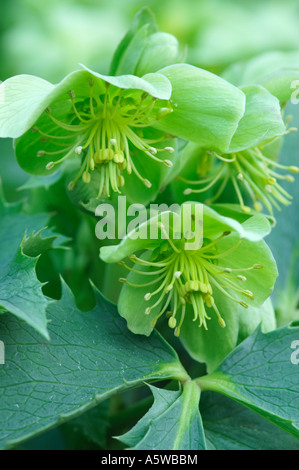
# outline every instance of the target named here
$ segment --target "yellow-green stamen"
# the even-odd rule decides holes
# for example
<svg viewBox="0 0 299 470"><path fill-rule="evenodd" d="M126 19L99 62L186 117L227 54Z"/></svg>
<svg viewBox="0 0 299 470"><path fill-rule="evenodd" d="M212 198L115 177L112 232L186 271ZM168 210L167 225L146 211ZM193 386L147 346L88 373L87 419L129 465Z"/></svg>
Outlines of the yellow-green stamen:
<svg viewBox="0 0 299 470"><path fill-rule="evenodd" d="M90 94L87 100L77 98L73 89L69 93L72 115L67 122L59 121L48 107L46 113L51 121L57 128L66 131L65 135L48 134L37 126L32 127L33 132L38 132L41 136L41 142L48 142L63 148L56 151L49 151L42 148L36 153L38 157L53 155L64 154L63 158L52 162L45 167L50 169L73 155L79 155L81 159L81 168L76 178L69 184L69 189L73 188L80 177L85 183L89 183L91 179L91 173L97 168L101 174L99 182L98 197L102 195L110 196L110 191L119 192L125 181L122 173L126 170L128 174L134 172L146 187L151 188L151 182L143 177L138 171L132 157L133 148L140 150L149 158L168 167L172 166L172 161L160 159L155 155L159 152L173 153L172 147L158 148L153 147L154 143L166 139L166 136L154 141L143 137L143 130L138 128L145 128L150 126L162 117L155 107L157 100L146 93L135 90L134 95L130 92L126 95L125 90L115 88L110 92L110 85L105 83L105 95L96 96L94 82L89 80ZM169 108L163 108L164 113L173 111ZM73 139L71 146L68 139Z"/></svg>
<svg viewBox="0 0 299 470"><path fill-rule="evenodd" d="M215 156L221 163L218 169L208 178L192 181L180 178L185 183L192 186L198 185L202 186L200 189L188 188L184 191L185 196L194 193L202 193L209 190L217 184L219 180L223 180L217 192L213 198L205 202L210 203L215 201L221 196L229 181L231 181L241 207L244 212L249 212L250 208L245 205L244 199L242 193L242 188L248 194L256 211L262 211L264 205L272 215L274 207L280 210L280 205L289 205L292 198L282 187L277 180L290 182L294 182L294 178L291 173L295 174L299 172L299 168L295 166L289 166L283 165L266 157L262 152L260 148L256 147L252 149L235 153L229 156L223 156L219 155L214 152L207 152L207 154ZM274 169L281 169L289 172L286 176L279 173Z"/></svg>
<svg viewBox="0 0 299 470"><path fill-rule="evenodd" d="M213 297L214 288L224 295L244 308L248 308L248 304L240 298L254 299L254 294L249 290L243 287L248 279L241 273L263 268L262 264L236 269L221 266L227 256L233 252L241 243L241 239L229 249L223 252L219 251L217 245L224 237L228 236L230 232L225 232L213 241L206 243L200 250L185 250L185 244L176 244L168 238L169 249L158 256L157 261L146 260L131 254L128 258L136 265L132 268L122 261L122 266L135 273L147 276L155 276L153 280L144 284L139 283L133 284L128 281L120 280L136 288L141 287L150 287L143 298L149 304L144 313L149 316L153 309L158 308L159 312L152 321L153 327L168 308L167 314L169 327L174 329L174 334L178 337L186 314L186 304L191 305L193 312L193 321L207 329L210 318L205 308L213 309L221 327L226 327L225 322L220 313ZM138 265L143 266L143 270L138 270ZM159 226L163 234L163 225ZM151 286L154 286L152 291Z"/></svg>

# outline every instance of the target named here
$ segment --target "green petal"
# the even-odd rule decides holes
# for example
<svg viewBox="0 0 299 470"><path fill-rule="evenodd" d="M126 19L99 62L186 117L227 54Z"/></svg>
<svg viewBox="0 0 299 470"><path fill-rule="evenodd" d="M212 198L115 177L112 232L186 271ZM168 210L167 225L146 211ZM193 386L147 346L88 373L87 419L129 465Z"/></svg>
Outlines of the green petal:
<svg viewBox="0 0 299 470"><path fill-rule="evenodd" d="M276 329L277 325L274 308L269 297L262 306L258 308L251 307L247 310L240 310L239 321L239 331L238 344L244 340L254 332L260 324L263 333L267 333Z"/></svg>
<svg viewBox="0 0 299 470"><path fill-rule="evenodd" d="M172 85L172 103L174 111L163 119L159 126L162 130L218 151L224 152L228 150L231 139L245 110L245 97L243 92L219 77L207 71L185 64L177 64L165 68L159 71L168 78Z"/></svg>
<svg viewBox="0 0 299 470"><path fill-rule="evenodd" d="M249 240L243 239L241 243L228 255L219 260L219 267L235 269L247 268L256 265L262 265L263 269L254 269L245 273L247 281L240 284L240 288L251 291L254 295L253 300L245 296L241 293L233 293L233 297L245 302L249 305L256 307L260 307L272 293L274 289L274 285L278 275L277 268L274 258L267 244L263 241L253 243ZM216 245L220 253L225 252L238 243L238 235L233 233L222 240Z"/></svg>
<svg viewBox="0 0 299 470"><path fill-rule="evenodd" d="M129 30L118 46L113 57L110 69L110 75L135 74L135 69L144 47L147 39L151 34L157 32L157 27L154 15L148 7L143 7L136 15Z"/></svg>
<svg viewBox="0 0 299 470"><path fill-rule="evenodd" d="M6 106L0 108L0 123L7 118L8 113L11 124L7 132L5 126L0 125L0 129L4 129L1 135L3 137L10 137L17 138L29 130L42 114L46 108L54 103L65 101L65 103L70 103L68 92L73 89L77 96L84 97L89 96L90 90L89 84L90 74L85 71L76 71L65 77L59 84L55 86L36 77L20 75L7 80L0 85L0 95ZM38 91L40 87L42 91L37 93L36 99L31 98L35 93L35 87ZM103 89L102 82L96 84L99 90ZM23 97L21 100L16 98L20 93Z"/></svg>
<svg viewBox="0 0 299 470"><path fill-rule="evenodd" d="M207 313L212 319L207 321L208 331L198 327L192 320L193 316L190 306L187 310L185 319L181 329L180 338L185 348L193 359L207 364L208 373L213 372L237 345L253 333L260 323L264 333L274 330L276 326L275 314L269 298L262 307L256 308L251 306L247 309L233 302L215 289L214 294L215 301L226 324L226 328L221 328L218 322L217 317L213 309L206 309Z"/></svg>
<svg viewBox="0 0 299 470"><path fill-rule="evenodd" d="M177 149L177 144L175 138L167 141L163 141L163 144L155 144L156 148L172 147L175 151L172 153L163 152L158 158L169 160L173 163L173 167L170 168L163 164L152 160L141 151L137 149L134 149L134 164L141 175L146 177L150 182L152 186L148 188L141 182L134 172L131 175L125 174L125 184L122 189L122 194L126 195L129 202L147 205L151 202L155 200L159 193L168 183L175 171L177 161L179 161Z"/></svg>
<svg viewBox="0 0 299 470"><path fill-rule="evenodd" d="M228 231L238 232L240 238L243 238L254 242L262 239L271 232L271 227L269 222L266 217L259 215L251 217L242 223L242 224L232 218L224 216L219 213L208 206L204 206L204 217L203 222L204 238L214 238L223 232Z"/></svg>
<svg viewBox="0 0 299 470"><path fill-rule="evenodd" d="M53 90L56 87L48 82L38 77L27 75L20 75L11 78L3 82L0 86L0 137L6 138L7 137L14 138L21 135L30 128L44 107L40 108L40 105Z"/></svg>
<svg viewBox="0 0 299 470"><path fill-rule="evenodd" d="M167 78L160 74L149 74L142 78L131 76L111 77L98 74L87 69L71 73L55 87L51 85L49 93L42 95L38 95L40 98L39 102L35 101L33 106L29 103L24 104L23 109L19 110L14 106L13 87L11 86L10 100L13 112L10 119L16 122L15 130L8 135L12 137L17 137L23 134L21 138L17 140L15 145L17 157L20 166L29 173L34 174L49 175L51 171L46 170L46 165L51 161L55 161L63 156L58 154L54 156L50 154L40 158L36 158L37 152L43 150L50 152L54 150L52 141L41 143L39 133L33 134L30 129L32 125L36 123L39 128L47 134L54 135L59 135L64 134L62 130L52 122L44 112L46 108L50 106L51 110L55 112L55 117L63 121L72 108L69 93L72 90L78 98L85 98L90 96L90 87L89 82L92 77L93 80L95 93L101 94L105 92L105 82L124 89L134 89L143 91L150 94L154 97L163 99L169 99L171 92L171 85ZM5 118L6 110L1 108L0 113L0 124L3 112ZM70 144L74 143L69 139ZM57 170L53 168L52 172ZM35 77L32 78L34 83ZM9 105L7 109L11 109ZM20 122L21 126L17 123Z"/></svg>
<svg viewBox="0 0 299 470"><path fill-rule="evenodd" d="M282 119L280 105L278 99L264 88L256 85L241 87L246 97L246 102L245 113L243 117L240 121L237 129L232 139L229 149L229 153L237 152L246 149L254 147L275 137L282 135L285 131L285 126Z"/></svg>
<svg viewBox="0 0 299 470"><path fill-rule="evenodd" d="M180 337L185 347L192 357L198 361L207 363L209 372L213 371L236 346L238 342L253 333L258 324L262 323L263 332L270 331L276 327L275 318L271 302L267 300L272 292L277 275L277 269L273 256L264 241L253 243L247 240L242 240L241 244L232 252L225 257L219 259L219 265L225 268L240 269L250 267L256 264L263 265L263 269L255 269L244 273L247 279L244 283L240 280L240 289L250 290L254 295L254 301L242 294L232 291L228 291L233 297L248 304L248 309L233 301L213 285L213 296L218 309L226 324L226 328L221 328L213 308L206 310L211 319L207 323L208 331L198 327L192 320L193 316L191 310L188 311L182 327ZM237 234L232 234L219 242L217 246L222 253L235 246L239 239Z"/></svg>
<svg viewBox="0 0 299 470"><path fill-rule="evenodd" d="M180 338L185 348L193 359L207 364L209 372L214 371L223 360L237 345L239 330L238 312L244 308L239 305L235 304L216 289L214 291L214 298L222 317L225 321L227 327L223 328L219 325L217 317L214 310L207 308L206 311L211 319L207 321L208 330L198 326L193 320L194 315L191 306L188 305L185 318L180 333Z"/></svg>
<svg viewBox="0 0 299 470"><path fill-rule="evenodd" d="M293 94L296 100L298 100L298 91L299 71L286 71L278 72L273 75L262 82L262 85L273 95L277 97L282 104L292 99Z"/></svg>
<svg viewBox="0 0 299 470"><path fill-rule="evenodd" d="M140 90L145 92L158 99L165 100L169 100L171 96L171 85L169 80L165 76L160 73L150 73L141 78L133 75L124 75L115 77L113 76L106 76L93 71L81 64L80 64L85 70L95 77L108 83L118 88L123 89L131 89Z"/></svg>
<svg viewBox="0 0 299 470"><path fill-rule="evenodd" d="M266 217L260 215L251 217L242 224L233 219L221 215L207 206L203 206L203 234L204 238L209 238L213 239L227 231L237 233L239 238L243 238L253 242L261 240L270 232L271 228L270 224ZM117 245L102 247L100 250L100 256L103 261L111 263L119 261L131 254L135 253L139 250L144 250L153 249L161 244L161 239L150 239L150 231L151 227L156 227L163 217L163 224L167 227L168 225L170 236L173 226L172 216L167 220L167 214L170 214L181 222L181 215L172 211L170 206L169 211L160 213L160 214L149 219L140 226L138 230L144 231L148 234L148 238L144 239L136 238L138 239L131 238L137 235L136 229L131 232ZM196 214L195 207L198 203L191 202L186 204L191 204L191 214Z"/></svg>
<svg viewBox="0 0 299 470"><path fill-rule="evenodd" d="M115 76L129 74L136 75L140 77L148 73L156 72L163 67L179 62L179 45L177 39L170 34L157 31L157 27L153 13L147 8L143 8L135 17L128 32L121 42L117 49L113 58L109 74Z"/></svg>
<svg viewBox="0 0 299 470"><path fill-rule="evenodd" d="M30 174L48 176L57 171L58 165L57 165L51 170L47 170L46 166L49 162L57 160L63 156L63 154L51 155L51 152L60 150L51 140L45 141L41 141L41 136L38 132L34 132L30 129L24 134L15 140L14 144L17 160L21 168ZM49 135L62 135L67 133L54 124L47 114L42 112L42 115L32 124L36 124L41 131ZM63 121L66 115L71 109L71 105L68 101L63 102L59 102L51 103L51 110L55 116L57 118ZM42 150L50 153L38 158L37 153ZM74 134L74 138L67 140L68 144L75 145L76 136ZM45 107L42 107L42 111L44 111Z"/></svg>
<svg viewBox="0 0 299 470"><path fill-rule="evenodd" d="M260 84L278 98L281 103L287 102L291 97L294 90L291 86L293 81L299 79L299 54L296 50L295 52L269 52L249 60L250 61L235 64L227 69L223 75L224 78L237 86L252 84Z"/></svg>
<svg viewBox="0 0 299 470"><path fill-rule="evenodd" d="M163 214L159 214L147 220L147 221L140 225L139 229L142 233L144 229L148 235L146 239L137 238L137 239L131 238L136 234L136 230L134 230L127 235L118 245L109 246L105 246L100 248L100 258L104 261L110 263L114 263L119 261L123 259L129 255L133 254L141 250L149 250L154 249L161 245L161 239L151 239L150 236L151 227L157 227L158 221L159 223L163 217L163 223L166 227L167 221L165 220L166 212L161 213ZM167 213L174 217L179 217L178 215L172 212ZM170 227L171 225L171 219L170 221Z"/></svg>
<svg viewBox="0 0 299 470"><path fill-rule="evenodd" d="M55 86L37 77L24 75L17 76L7 80L0 85L0 136L16 138L25 133L37 120L47 107L58 101L64 100L69 102L68 91L73 90L78 97L88 97L90 93L89 82L90 78L97 79L94 85L97 92L102 93L104 90L104 81L119 88L140 90L145 92L156 98L164 100L168 100L171 95L171 86L169 81L164 75L158 74L148 74L142 78L129 75L114 77L102 75L92 71L84 67L86 69L73 72L63 79L59 84Z"/></svg>
<svg viewBox="0 0 299 470"><path fill-rule="evenodd" d="M156 72L162 68L178 62L179 52L179 44L176 38L170 34L161 32L157 32L150 36L147 41L136 68L135 73L138 76L142 76L150 72Z"/></svg>
<svg viewBox="0 0 299 470"><path fill-rule="evenodd" d="M126 319L128 328L131 331L136 334L142 334L148 336L151 334L154 328L152 324L153 319L156 317L163 306L163 302L157 307L153 309L149 315L145 315L146 308L150 306L150 303L145 300L144 297L146 293L156 290L159 286L159 281L157 283L147 287L133 287L125 283L121 291L118 303L118 311L121 316ZM142 275L134 272L130 272L126 279L131 283L136 284L143 284L151 281L155 279L155 276ZM148 268L134 264L134 269L144 272L148 271ZM151 257L151 252L146 252L140 258L147 260ZM157 295L154 299L158 298Z"/></svg>
<svg viewBox="0 0 299 470"><path fill-rule="evenodd" d="M209 206L220 214L225 216L236 220L241 223L243 223L247 220L253 216L261 217L261 213L252 209L249 214L244 212L239 204L227 203L226 204L222 203L216 204L216 203ZM267 214L263 214L262 217L267 219L269 223L264 225L264 233L263 238L270 233L270 227L274 226L276 222L272 216Z"/></svg>

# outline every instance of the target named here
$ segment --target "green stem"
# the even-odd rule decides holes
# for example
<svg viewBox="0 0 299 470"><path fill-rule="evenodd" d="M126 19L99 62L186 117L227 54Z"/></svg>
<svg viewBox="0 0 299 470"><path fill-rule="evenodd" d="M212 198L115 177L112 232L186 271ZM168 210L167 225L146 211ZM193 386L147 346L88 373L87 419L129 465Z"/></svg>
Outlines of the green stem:
<svg viewBox="0 0 299 470"><path fill-rule="evenodd" d="M189 382L191 379L181 363L178 360L177 362L173 362L164 364L161 365L158 370L153 373L154 378L157 379L161 373L161 378L162 380L173 379L178 381L184 384L185 383Z"/></svg>
<svg viewBox="0 0 299 470"><path fill-rule="evenodd" d="M182 396L183 400L183 406L180 418L180 423L178 428L176 437L175 441L173 445L173 450L180 449L181 444L186 433L188 426L192 422L192 418L199 406L200 398L201 394L201 390L196 381L192 381L190 380L184 384L183 392Z"/></svg>

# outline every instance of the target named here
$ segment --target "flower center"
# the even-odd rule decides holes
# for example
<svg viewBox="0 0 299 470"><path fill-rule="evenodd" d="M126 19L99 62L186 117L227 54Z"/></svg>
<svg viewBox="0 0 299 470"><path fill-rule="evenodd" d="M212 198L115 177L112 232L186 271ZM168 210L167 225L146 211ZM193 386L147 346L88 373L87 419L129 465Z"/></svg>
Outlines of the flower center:
<svg viewBox="0 0 299 470"><path fill-rule="evenodd" d="M294 182L294 178L291 173L299 173L299 168L294 166L288 166L282 165L266 157L258 147L252 149L229 155L220 155L215 152L207 152L207 157L215 156L221 163L211 177L196 181L191 181L181 178L185 183L192 185L204 185L199 189L187 188L184 192L185 196L194 193L202 193L212 188L220 182L218 190L214 196L206 202L210 204L215 201L220 197L230 181L232 184L238 199L240 205L243 211L248 213L251 209L245 205L242 193L242 188L250 196L255 210L261 212L263 209L263 204L268 210L270 214L273 214L273 207L280 209L280 204L287 206L292 198L286 190L280 185L278 181ZM283 175L277 172L277 168L291 172L289 174Z"/></svg>
<svg viewBox="0 0 299 470"><path fill-rule="evenodd" d="M151 182L142 176L138 171L132 158L135 149L140 150L149 158L168 167L172 167L172 161L158 158L157 153L162 152L174 153L173 147L156 148L154 145L166 139L165 135L157 139L149 139L144 136L144 129L149 127L172 111L168 103L166 108L155 106L158 100L146 93L135 90L128 90L116 89L105 82L105 93L97 96L94 92L94 82L89 80L90 95L88 99L77 99L73 90L69 92L71 103L71 113L66 123L55 117L48 107L45 112L57 128L66 131L67 135L49 135L36 126L31 129L41 134L41 141L57 145L58 150L53 152L45 150L39 150L36 156L63 155L59 160L49 162L45 167L50 170L70 157L75 154L81 157L81 168L75 179L69 184L70 191L81 177L84 183L91 182L91 173L97 168L100 172L100 178L98 196L105 195L110 196L110 189L118 193L125 182L123 174L124 169L130 175L133 171L146 187L151 188Z"/></svg>
<svg viewBox="0 0 299 470"><path fill-rule="evenodd" d="M250 267L238 269L227 268L222 266L222 259L232 253L240 244L241 240L225 252L219 252L217 245L223 237L227 236L230 232L225 232L215 240L206 244L199 250L195 251L180 249L168 238L169 250L160 255L155 259L146 260L133 255L128 257L136 266L132 268L123 261L119 263L130 271L136 272L145 276L153 276L155 280L142 284L133 284L121 277L120 281L134 287L149 287L149 292L144 297L147 302L153 301L145 311L148 316L154 308L160 308L158 315L154 319L152 323L154 327L159 318L168 310L167 314L169 327L175 329L174 333L178 337L185 317L187 303L192 306L194 322L198 322L199 327L203 326L207 330L207 320L211 319L207 313L206 308L213 308L220 324L223 329L226 325L217 307L213 294L215 288L228 298L248 309L248 303L235 297L237 294L253 300L254 296L252 292L241 287L241 283L246 283L247 279L243 273L256 269L263 269L262 265L254 265ZM155 290L151 291L150 287L159 284ZM140 271L135 267L139 265L144 268Z"/></svg>

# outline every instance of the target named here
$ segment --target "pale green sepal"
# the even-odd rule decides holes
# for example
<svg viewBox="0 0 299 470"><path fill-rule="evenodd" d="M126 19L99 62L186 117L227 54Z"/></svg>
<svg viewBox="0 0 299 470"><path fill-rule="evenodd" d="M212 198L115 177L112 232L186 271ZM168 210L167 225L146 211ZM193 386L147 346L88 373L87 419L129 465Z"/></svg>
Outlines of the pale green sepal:
<svg viewBox="0 0 299 470"><path fill-rule="evenodd" d="M14 138L20 136L31 127L41 112L41 105L49 94L55 89L54 85L40 78L28 75L18 75L3 82L0 86L0 138Z"/></svg>
<svg viewBox="0 0 299 470"><path fill-rule="evenodd" d="M286 129L282 118L280 104L277 98L264 88L256 85L241 87L246 97L246 102L245 113L243 117L240 121L237 129L232 139L229 149L229 153L235 153L246 149L251 148L268 141L278 136L283 135Z"/></svg>
<svg viewBox="0 0 299 470"><path fill-rule="evenodd" d="M81 64L80 64L84 70L88 71L92 75L97 78L118 88L123 89L141 90L147 93L155 98L163 100L169 100L171 96L171 85L169 80L165 76L160 73L148 73L142 78L132 75L124 75L115 77L103 75L93 71Z"/></svg>
<svg viewBox="0 0 299 470"><path fill-rule="evenodd" d="M174 111L166 117L157 126L164 131L199 144L212 150L223 152L228 150L230 142L245 111L245 96L242 91L219 77L205 70L186 64L177 64L161 69L160 73L164 75L170 80L172 87L172 97L171 101Z"/></svg>

